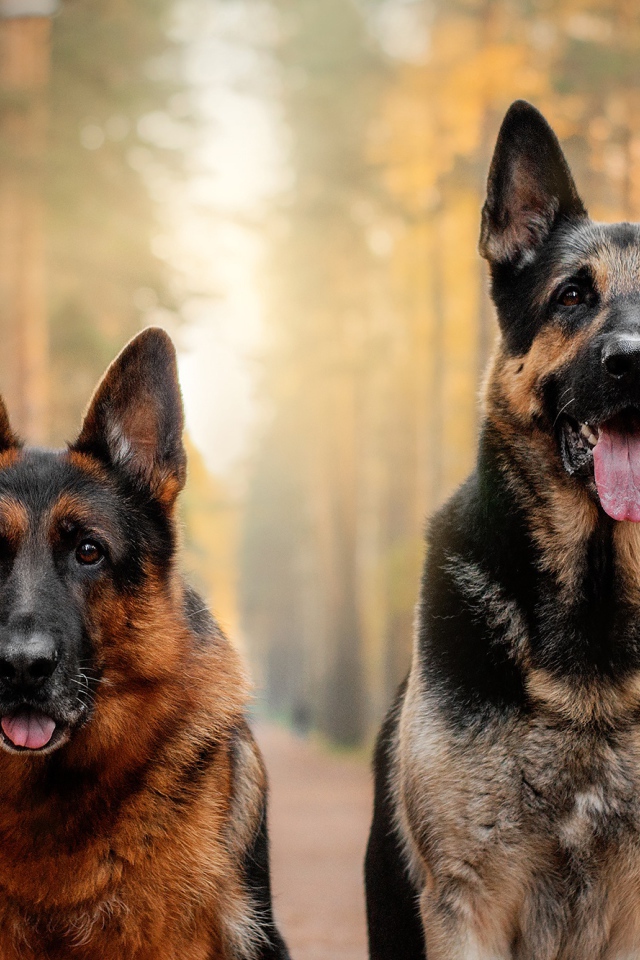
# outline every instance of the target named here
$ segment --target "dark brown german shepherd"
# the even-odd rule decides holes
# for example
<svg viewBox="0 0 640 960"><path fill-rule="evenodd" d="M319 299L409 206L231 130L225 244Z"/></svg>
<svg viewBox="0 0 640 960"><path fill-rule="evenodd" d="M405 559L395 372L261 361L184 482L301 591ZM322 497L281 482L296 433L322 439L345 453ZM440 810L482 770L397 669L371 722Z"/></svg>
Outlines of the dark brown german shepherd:
<svg viewBox="0 0 640 960"><path fill-rule="evenodd" d="M489 262L501 336L488 379L476 471L432 521L417 619L412 669L383 728L377 747L375 811L366 864L371 958L380 960L486 960L637 960L640 956L640 525L640 226L631 224L601 225L589 220L553 131L533 106L517 101L503 122L490 172L479 248Z"/></svg>
<svg viewBox="0 0 640 960"><path fill-rule="evenodd" d="M186 587L176 569L175 502L185 479L182 409L173 346L162 330L148 329L130 343L109 369L92 400L78 440L63 452L24 449L13 433L0 400L0 770L0 960L284 960L289 956L272 917L266 826L266 778L261 758L246 723L247 684L239 659L195 593Z"/></svg>

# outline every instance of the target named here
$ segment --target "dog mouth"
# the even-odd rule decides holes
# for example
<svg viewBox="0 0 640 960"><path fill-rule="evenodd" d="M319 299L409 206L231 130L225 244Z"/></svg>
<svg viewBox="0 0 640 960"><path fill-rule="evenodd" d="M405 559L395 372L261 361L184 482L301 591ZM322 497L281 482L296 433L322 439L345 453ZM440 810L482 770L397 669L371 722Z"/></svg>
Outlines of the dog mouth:
<svg viewBox="0 0 640 960"><path fill-rule="evenodd" d="M614 520L640 522L640 414L634 410L626 410L598 423L578 421L563 415L560 434L562 459L568 473L581 477L593 484L603 510Z"/></svg>
<svg viewBox="0 0 640 960"><path fill-rule="evenodd" d="M57 722L50 716L38 710L30 708L26 708L13 713L3 715L0 719L0 742L4 748L13 753L48 753L60 746L68 740L70 733L69 727Z"/></svg>

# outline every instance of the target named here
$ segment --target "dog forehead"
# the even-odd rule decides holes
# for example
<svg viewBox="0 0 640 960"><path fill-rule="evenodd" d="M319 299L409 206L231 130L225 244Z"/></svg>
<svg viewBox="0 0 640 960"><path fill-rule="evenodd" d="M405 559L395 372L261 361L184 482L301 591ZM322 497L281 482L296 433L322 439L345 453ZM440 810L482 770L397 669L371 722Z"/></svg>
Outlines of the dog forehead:
<svg viewBox="0 0 640 960"><path fill-rule="evenodd" d="M607 300L623 295L640 294L640 225L629 223L606 224L589 221L583 221L571 225L560 231L556 240L548 251L547 264L548 268L547 277L550 286L554 286L586 269L590 272L598 292Z"/></svg>
<svg viewBox="0 0 640 960"><path fill-rule="evenodd" d="M602 237L592 255L593 272L596 285L606 299L611 299L618 296L640 294L640 226L628 224L620 224L612 227L602 226Z"/></svg>
<svg viewBox="0 0 640 960"><path fill-rule="evenodd" d="M0 503L20 505L30 517L39 517L46 513L57 514L60 518L65 511L65 504L82 503L87 510L111 513L114 495L106 482L102 482L96 474L84 469L65 451L53 451L26 448L10 464L0 470Z"/></svg>

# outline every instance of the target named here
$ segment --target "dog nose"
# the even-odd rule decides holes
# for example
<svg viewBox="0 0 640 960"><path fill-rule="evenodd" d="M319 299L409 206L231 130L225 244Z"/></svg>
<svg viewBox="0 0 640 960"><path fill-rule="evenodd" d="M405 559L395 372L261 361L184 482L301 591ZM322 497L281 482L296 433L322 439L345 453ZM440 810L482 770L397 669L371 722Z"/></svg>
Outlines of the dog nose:
<svg viewBox="0 0 640 960"><path fill-rule="evenodd" d="M25 637L23 634L14 635L0 651L0 679L18 688L31 689L41 686L53 673L57 665L59 657L58 651L54 638L45 633L34 633Z"/></svg>
<svg viewBox="0 0 640 960"><path fill-rule="evenodd" d="M640 336L629 334L624 335L620 334L607 341L602 352L602 363L609 375L614 379L619 380L640 374Z"/></svg>

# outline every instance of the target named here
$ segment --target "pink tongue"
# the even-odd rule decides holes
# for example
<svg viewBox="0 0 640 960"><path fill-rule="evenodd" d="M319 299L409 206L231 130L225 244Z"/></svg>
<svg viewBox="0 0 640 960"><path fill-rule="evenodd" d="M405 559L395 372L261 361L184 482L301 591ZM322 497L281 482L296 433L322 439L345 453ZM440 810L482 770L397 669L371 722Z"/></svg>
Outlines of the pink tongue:
<svg viewBox="0 0 640 960"><path fill-rule="evenodd" d="M618 424L611 421L607 424L600 427L599 438L594 450L595 480L601 505L607 514L616 520L640 521L640 431L631 432L620 429Z"/></svg>
<svg viewBox="0 0 640 960"><path fill-rule="evenodd" d="M34 750L40 749L49 743L53 735L56 725L54 720L47 716L36 711L29 710L12 716L4 716L1 720L2 729L7 738L16 746Z"/></svg>

